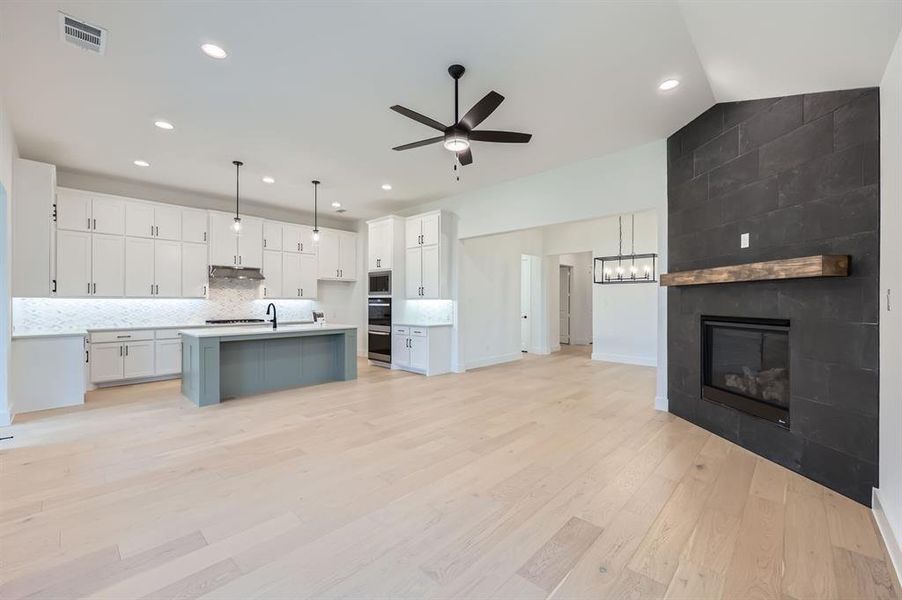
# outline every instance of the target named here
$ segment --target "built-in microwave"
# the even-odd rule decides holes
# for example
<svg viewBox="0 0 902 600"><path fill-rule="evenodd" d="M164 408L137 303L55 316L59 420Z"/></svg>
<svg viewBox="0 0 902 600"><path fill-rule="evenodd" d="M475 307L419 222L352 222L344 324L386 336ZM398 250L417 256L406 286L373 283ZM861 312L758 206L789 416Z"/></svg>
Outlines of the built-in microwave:
<svg viewBox="0 0 902 600"><path fill-rule="evenodd" d="M368 296L391 296L391 271L377 271L373 272L370 272L368 276Z"/></svg>

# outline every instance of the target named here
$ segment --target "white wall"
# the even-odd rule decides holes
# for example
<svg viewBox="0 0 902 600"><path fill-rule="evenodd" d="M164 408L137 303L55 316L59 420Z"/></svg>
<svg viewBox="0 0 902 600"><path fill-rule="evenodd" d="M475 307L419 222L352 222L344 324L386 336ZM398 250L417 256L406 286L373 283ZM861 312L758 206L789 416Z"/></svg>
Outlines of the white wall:
<svg viewBox="0 0 902 600"><path fill-rule="evenodd" d="M10 231L11 225L11 206L14 194L12 176L13 162L18 156L16 145L6 111L2 99L2 90L0 90L0 183L5 191L5 195L0 192L0 426L10 424L11 418L9 391L9 374L11 333L11 264L10 259L12 248Z"/></svg>
<svg viewBox="0 0 902 600"><path fill-rule="evenodd" d="M879 332L880 346L879 490L875 494L886 520L877 519L894 559L897 572L902 576L902 460L902 359L902 35L895 46L880 87L881 151L881 242L880 259L881 307ZM887 308L887 294L891 289L892 311Z"/></svg>

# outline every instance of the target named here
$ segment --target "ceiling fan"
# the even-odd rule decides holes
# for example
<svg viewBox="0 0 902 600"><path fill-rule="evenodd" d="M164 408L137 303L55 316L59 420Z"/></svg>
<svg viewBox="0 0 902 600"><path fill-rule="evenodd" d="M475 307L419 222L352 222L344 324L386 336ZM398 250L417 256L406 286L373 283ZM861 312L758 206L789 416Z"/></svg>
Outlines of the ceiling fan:
<svg viewBox="0 0 902 600"><path fill-rule="evenodd" d="M481 123L500 105L505 97L492 90L472 107L462 118L458 118L458 82L466 70L462 65L454 64L447 69L454 82L454 112L455 124L447 126L431 118L399 105L393 105L391 109L409 118L442 132L443 135L395 147L392 149L397 151L406 150L441 142L447 150L455 152L461 165L470 165L473 161L470 145L472 141L503 143L527 143L532 138L531 134L503 131L473 130Z"/></svg>

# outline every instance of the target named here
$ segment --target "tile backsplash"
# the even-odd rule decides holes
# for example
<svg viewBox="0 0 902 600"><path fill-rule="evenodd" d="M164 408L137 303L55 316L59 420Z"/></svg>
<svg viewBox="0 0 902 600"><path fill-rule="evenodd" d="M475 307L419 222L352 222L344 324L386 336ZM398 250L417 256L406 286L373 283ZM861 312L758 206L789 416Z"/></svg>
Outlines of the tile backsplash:
<svg viewBox="0 0 902 600"><path fill-rule="evenodd" d="M13 298L13 335L33 332L57 332L98 328L124 327L171 326L202 324L206 319L227 318L265 318L265 310L270 301L258 298L258 284L251 281L229 280L211 280L208 299L148 299L126 298L104 299L46 298ZM312 311L316 303L311 300L274 300L280 321L312 320Z"/></svg>

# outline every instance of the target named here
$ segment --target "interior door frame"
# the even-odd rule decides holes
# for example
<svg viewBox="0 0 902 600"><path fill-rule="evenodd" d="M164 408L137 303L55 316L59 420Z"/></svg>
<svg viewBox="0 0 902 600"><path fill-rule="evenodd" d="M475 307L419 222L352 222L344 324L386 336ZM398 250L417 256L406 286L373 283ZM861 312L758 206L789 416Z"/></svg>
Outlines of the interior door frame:
<svg viewBox="0 0 902 600"><path fill-rule="evenodd" d="M559 265L560 283L559 295L563 288L563 272L567 274L566 278L567 288L567 305L566 310L567 332L566 341L564 341L563 330L559 331L559 343L570 345L572 340L572 314L573 274L573 265ZM559 312L563 312L563 306L559 306Z"/></svg>

